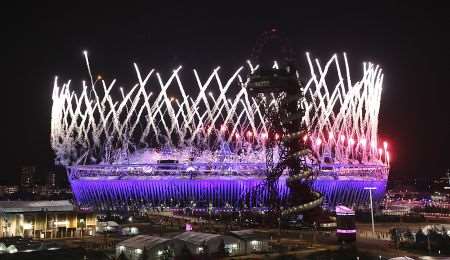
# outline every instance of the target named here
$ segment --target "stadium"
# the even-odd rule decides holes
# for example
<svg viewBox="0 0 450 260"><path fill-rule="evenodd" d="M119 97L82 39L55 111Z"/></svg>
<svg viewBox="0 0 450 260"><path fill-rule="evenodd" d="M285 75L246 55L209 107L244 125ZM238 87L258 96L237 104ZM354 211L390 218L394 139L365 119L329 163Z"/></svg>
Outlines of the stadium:
<svg viewBox="0 0 450 260"><path fill-rule="evenodd" d="M62 84L56 76L52 95L51 140L57 163L65 166L77 205L84 207L93 207L99 210L138 210L142 208L162 205L174 207L263 208L268 205L269 195L267 189L263 189L266 178L267 141L271 133L260 100L248 92L248 76L258 72L259 66L248 61L232 73L224 73L219 66L204 77L195 69L179 67L167 74L154 69L146 70L133 63L136 80L130 87L119 87L116 79L109 80L93 75L87 52L84 53L90 79L83 82L79 91L72 90L70 79ZM346 54L334 54L325 64L305 53L306 66L295 74L305 82L299 90L305 97L296 102L305 111L301 121L308 129L307 134L289 136L308 146L313 156L306 158L306 162L316 173L311 183L312 189L324 197L311 203L333 209L336 205L359 206L369 203L369 194L365 187L376 187L373 196L375 203L383 198L389 173L390 156L387 142L378 137L378 121L383 79L382 68L370 62L364 63L357 79L352 79ZM276 182L277 195L282 200L289 196L288 174L286 170ZM273 161L277 162L277 150L282 147L274 146ZM276 96L272 95L273 99L265 100L269 105L276 101ZM276 133L274 139L286 138L282 133ZM278 70L279 64L275 61L272 69Z"/></svg>

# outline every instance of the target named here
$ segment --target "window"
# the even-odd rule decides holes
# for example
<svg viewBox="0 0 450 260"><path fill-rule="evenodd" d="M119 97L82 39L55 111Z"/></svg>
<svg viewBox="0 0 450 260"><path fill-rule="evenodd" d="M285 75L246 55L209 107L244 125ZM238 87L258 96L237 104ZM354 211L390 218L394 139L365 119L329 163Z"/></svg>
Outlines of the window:
<svg viewBox="0 0 450 260"><path fill-rule="evenodd" d="M225 251L230 254L233 254L238 251L238 244L225 244Z"/></svg>
<svg viewBox="0 0 450 260"><path fill-rule="evenodd" d="M252 251L262 251L262 241L261 241L254 240L250 241L250 247Z"/></svg>

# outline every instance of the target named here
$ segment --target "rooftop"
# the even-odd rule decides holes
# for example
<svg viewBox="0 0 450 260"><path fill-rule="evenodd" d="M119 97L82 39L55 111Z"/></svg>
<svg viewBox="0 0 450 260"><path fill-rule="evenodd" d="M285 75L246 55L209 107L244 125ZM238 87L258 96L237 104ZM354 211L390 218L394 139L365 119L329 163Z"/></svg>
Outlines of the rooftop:
<svg viewBox="0 0 450 260"><path fill-rule="evenodd" d="M174 239L178 239L187 242L197 245L201 245L209 240L221 237L221 235L216 234L204 233L188 231L180 234L174 237Z"/></svg>
<svg viewBox="0 0 450 260"><path fill-rule="evenodd" d="M0 201L0 213L22 213L27 212L56 211L74 211L74 206L70 201L66 200L60 200L56 201Z"/></svg>
<svg viewBox="0 0 450 260"><path fill-rule="evenodd" d="M160 237L144 235L139 235L123 241L117 244L119 246L124 246L130 248L142 249L145 247L148 249L152 248L162 243L164 243L171 240L171 239L164 238Z"/></svg>
<svg viewBox="0 0 450 260"><path fill-rule="evenodd" d="M265 238L267 237L268 239L268 235L267 234L263 232L259 232L255 230L251 229L246 229L248 230L230 231L230 235L231 234L241 239L246 240L251 240Z"/></svg>

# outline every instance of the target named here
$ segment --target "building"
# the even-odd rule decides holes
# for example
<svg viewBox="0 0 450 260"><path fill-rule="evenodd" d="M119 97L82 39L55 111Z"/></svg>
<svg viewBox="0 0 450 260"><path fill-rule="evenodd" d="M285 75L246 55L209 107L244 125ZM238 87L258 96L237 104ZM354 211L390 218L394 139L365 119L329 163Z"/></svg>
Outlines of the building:
<svg viewBox="0 0 450 260"><path fill-rule="evenodd" d="M87 235L94 235L96 224L96 215L90 212L81 212L76 210L72 203L66 200L60 201L0 201L0 237L6 237L21 236L27 238L49 238L72 237L79 237Z"/></svg>
<svg viewBox="0 0 450 260"><path fill-rule="evenodd" d="M339 242L352 242L356 240L356 233L355 212L351 209L347 207L343 206L337 206L336 209L336 225L337 223L336 235Z"/></svg>
<svg viewBox="0 0 450 260"><path fill-rule="evenodd" d="M248 230L233 231L229 232L230 236L237 238L240 242L235 250L241 254L247 254L263 252L269 251L270 247L269 242L271 237L267 233L255 231L255 230L250 229Z"/></svg>
<svg viewBox="0 0 450 260"><path fill-rule="evenodd" d="M48 189L55 189L56 187L56 173L54 171L50 171L47 176L47 180L46 185Z"/></svg>
<svg viewBox="0 0 450 260"><path fill-rule="evenodd" d="M179 256L183 254L183 251L186 247L192 255L199 255L203 254L212 255L216 255L221 252L225 252L231 256L245 254L245 242L237 238L232 236L195 232L189 232L191 231L182 233L171 238L167 238L144 235L139 235L123 241L116 245L116 258L123 254L130 260L141 259L145 253L146 259L158 259L169 256Z"/></svg>
<svg viewBox="0 0 450 260"><path fill-rule="evenodd" d="M0 186L0 196L7 196L17 193L19 190L18 186Z"/></svg>
<svg viewBox="0 0 450 260"><path fill-rule="evenodd" d="M34 176L36 172L36 166L22 166L21 168L20 183L20 187L23 189L28 189L33 187L34 183Z"/></svg>
<svg viewBox="0 0 450 260"><path fill-rule="evenodd" d="M119 231L120 226L119 225L117 222L113 221L105 221L103 222L97 222L96 231L96 232L103 233L111 233Z"/></svg>
<svg viewBox="0 0 450 260"><path fill-rule="evenodd" d="M10 254L21 252L27 253L39 251L52 250L50 251L61 249L61 245L52 241L34 240L30 238L14 237L8 237L4 238L0 238L0 255L9 253Z"/></svg>
<svg viewBox="0 0 450 260"><path fill-rule="evenodd" d="M139 235L126 240L121 242L116 245L116 257L119 257L122 253L130 260L134 260L161 259L166 252L172 254L174 247L174 243L172 239L165 238L154 236L143 235ZM144 249L147 259L143 259L142 257L144 254Z"/></svg>
<svg viewBox="0 0 450 260"><path fill-rule="evenodd" d="M175 240L175 251L176 255L180 254L185 246L193 255L197 255L205 253L209 255L218 253L223 250L219 247L223 245L225 250L231 255L241 254L238 250L240 243L239 239L233 237L215 234L188 231L178 235L172 238Z"/></svg>
<svg viewBox="0 0 450 260"><path fill-rule="evenodd" d="M136 227L123 227L120 232L122 236L134 236L139 234L139 229Z"/></svg>

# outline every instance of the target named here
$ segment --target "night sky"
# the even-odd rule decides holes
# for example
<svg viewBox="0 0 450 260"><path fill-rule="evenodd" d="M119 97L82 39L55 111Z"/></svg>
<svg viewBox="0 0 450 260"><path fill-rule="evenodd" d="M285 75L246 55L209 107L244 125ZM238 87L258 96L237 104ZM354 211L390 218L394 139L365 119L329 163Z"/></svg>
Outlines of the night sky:
<svg viewBox="0 0 450 260"><path fill-rule="evenodd" d="M420 5L396 1L364 1L367 5L348 3L344 5L315 1L295 5L274 1L264 5L260 0L246 6L241 2L225 1L223 5L203 4L193 5L198 1L187 1L185 5L156 3L134 4L127 0L116 5L111 1L95 4L87 2L82 4L71 1L40 2L32 6L20 1L20 6L3 6L1 71L2 107L2 128L7 129L3 136L3 168L0 174L0 183L13 181L21 165L31 164L39 166L41 174L53 167L53 154L49 143L51 98L54 76L58 75L62 80L73 79L72 87L79 86L82 79L88 79L82 55L82 49L88 49L94 71L110 81L114 76L125 86L134 78L132 62L136 61L143 69L158 68L163 74L181 63L188 71L194 67L208 71L218 65L229 71L234 70L250 57L252 49L261 33L274 27L285 33L302 60L307 50L325 62L333 53L346 51L352 64L357 65L364 61L371 61L381 65L385 74L379 125L379 134L390 141L392 153L392 178L442 175L450 165L450 111L449 56L450 10L436 3L432 5L422 0ZM360 67L356 66L353 75L358 75Z"/></svg>

